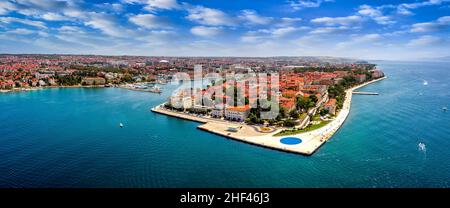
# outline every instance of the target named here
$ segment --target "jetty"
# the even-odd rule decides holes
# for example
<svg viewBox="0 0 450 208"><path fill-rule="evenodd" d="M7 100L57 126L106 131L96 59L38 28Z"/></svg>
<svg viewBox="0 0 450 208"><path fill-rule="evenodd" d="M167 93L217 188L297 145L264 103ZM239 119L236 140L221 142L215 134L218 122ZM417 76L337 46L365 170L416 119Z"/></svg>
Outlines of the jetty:
<svg viewBox="0 0 450 208"><path fill-rule="evenodd" d="M151 109L152 112L178 118L197 122L201 124L197 128L214 134L238 141L276 150L303 155L310 156L315 152L334 135L344 123L350 112L352 94L354 94L354 90L358 89L372 83L385 79L387 77L383 77L362 84L346 90L346 98L342 108L334 120L321 128L306 132L287 136L274 136L278 133L287 128L279 128L274 131L268 132L262 132L257 130L258 126L251 125L213 118L205 116L198 116L188 113L171 110L164 108L164 104L159 105ZM293 137L298 138L302 141L299 144L289 145L281 143L280 140L286 137ZM229 130L233 128L233 132Z"/></svg>
<svg viewBox="0 0 450 208"><path fill-rule="evenodd" d="M379 93L373 92L353 92L352 94L367 95L379 95Z"/></svg>

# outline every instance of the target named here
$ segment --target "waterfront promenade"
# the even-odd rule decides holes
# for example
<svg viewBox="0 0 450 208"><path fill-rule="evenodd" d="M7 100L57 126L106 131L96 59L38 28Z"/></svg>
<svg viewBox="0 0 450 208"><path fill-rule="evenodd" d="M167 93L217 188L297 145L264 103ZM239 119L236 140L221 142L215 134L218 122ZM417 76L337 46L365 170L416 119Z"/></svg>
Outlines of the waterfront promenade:
<svg viewBox="0 0 450 208"><path fill-rule="evenodd" d="M311 155L327 141L333 136L342 125L344 123L350 112L351 103L353 91L372 83L385 79L387 77L383 77L362 84L346 90L346 98L344 102L343 107L335 119L326 125L318 129L312 131L286 136L273 136L286 128L280 128L270 133L265 133L255 130L259 127L241 123L231 122L214 118L202 117L180 112L164 109L161 104L152 109L153 112L179 118L203 123L198 128L202 130L236 140L252 144L282 151L305 155ZM280 142L280 139L285 137L293 137L300 138L303 142L293 145L287 145ZM236 132L228 131L230 127L237 129L239 130Z"/></svg>

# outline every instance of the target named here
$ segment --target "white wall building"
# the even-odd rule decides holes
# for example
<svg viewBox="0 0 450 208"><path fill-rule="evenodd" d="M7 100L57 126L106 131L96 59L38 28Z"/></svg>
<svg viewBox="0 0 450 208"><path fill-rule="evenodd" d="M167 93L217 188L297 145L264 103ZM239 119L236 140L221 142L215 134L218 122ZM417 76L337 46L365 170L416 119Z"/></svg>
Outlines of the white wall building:
<svg viewBox="0 0 450 208"><path fill-rule="evenodd" d="M247 118L250 111L250 106L246 105L247 106L230 107L226 108L225 113L225 118L229 120L242 122L243 121Z"/></svg>

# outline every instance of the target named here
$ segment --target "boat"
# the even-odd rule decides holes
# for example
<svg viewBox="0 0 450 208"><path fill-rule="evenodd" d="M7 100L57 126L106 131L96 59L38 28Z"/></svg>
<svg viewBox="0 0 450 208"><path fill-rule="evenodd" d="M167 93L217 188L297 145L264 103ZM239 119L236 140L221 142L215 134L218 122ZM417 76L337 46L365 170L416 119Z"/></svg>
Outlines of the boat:
<svg viewBox="0 0 450 208"><path fill-rule="evenodd" d="M424 84L425 86L429 84L428 83L425 79L423 82L423 86Z"/></svg>
<svg viewBox="0 0 450 208"><path fill-rule="evenodd" d="M123 124L121 122L119 125L120 128L123 128Z"/></svg>
<svg viewBox="0 0 450 208"><path fill-rule="evenodd" d="M443 107L442 109L443 111L447 111L448 110L447 107Z"/></svg>
<svg viewBox="0 0 450 208"><path fill-rule="evenodd" d="M420 142L418 145L419 150L422 151L426 151L426 145L424 143Z"/></svg>
<svg viewBox="0 0 450 208"><path fill-rule="evenodd" d="M147 86L143 85L135 85L135 89L138 89L143 90L149 88Z"/></svg>
<svg viewBox="0 0 450 208"><path fill-rule="evenodd" d="M149 92L157 93L161 93L162 92L160 88L156 85L155 85L149 89Z"/></svg>

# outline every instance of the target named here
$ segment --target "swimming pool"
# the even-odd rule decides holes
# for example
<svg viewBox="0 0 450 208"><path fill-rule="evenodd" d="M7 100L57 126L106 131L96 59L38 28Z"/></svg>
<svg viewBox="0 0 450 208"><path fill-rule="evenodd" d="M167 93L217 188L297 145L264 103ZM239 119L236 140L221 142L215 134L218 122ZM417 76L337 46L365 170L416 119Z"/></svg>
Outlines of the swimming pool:
<svg viewBox="0 0 450 208"><path fill-rule="evenodd" d="M299 144L303 141L299 138L295 137L285 137L283 138L279 141L283 144L290 145L294 145Z"/></svg>

